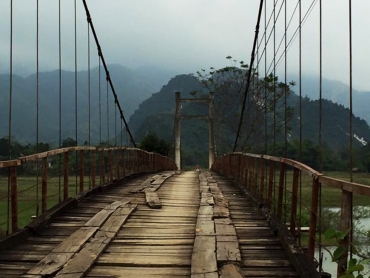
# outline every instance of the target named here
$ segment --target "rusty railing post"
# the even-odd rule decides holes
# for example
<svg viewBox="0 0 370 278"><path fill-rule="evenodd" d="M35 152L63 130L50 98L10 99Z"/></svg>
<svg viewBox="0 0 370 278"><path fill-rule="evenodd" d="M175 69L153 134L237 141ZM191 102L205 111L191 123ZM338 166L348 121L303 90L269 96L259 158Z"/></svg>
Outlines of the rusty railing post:
<svg viewBox="0 0 370 278"><path fill-rule="evenodd" d="M121 153L122 165L122 173L124 178L126 175L126 171L125 166L126 168L125 164L126 166L125 161L125 149L123 149L125 148L121 149Z"/></svg>
<svg viewBox="0 0 370 278"><path fill-rule="evenodd" d="M47 158L45 157L43 158L42 159L42 213L44 213L47 209Z"/></svg>
<svg viewBox="0 0 370 278"><path fill-rule="evenodd" d="M84 190L84 150L81 150L80 153L80 165L79 174L80 178L79 189L79 193L82 193Z"/></svg>
<svg viewBox="0 0 370 278"><path fill-rule="evenodd" d="M105 161L104 150L100 150L100 184L105 184Z"/></svg>
<svg viewBox="0 0 370 278"><path fill-rule="evenodd" d="M113 172L112 157L112 152L110 148L108 151L108 161L109 177L109 182L112 182L113 180Z"/></svg>
<svg viewBox="0 0 370 278"><path fill-rule="evenodd" d="M283 198L284 192L284 188L285 182L284 184L285 174L285 163L281 162L280 163L280 168L279 179L278 198L277 216L280 220L284 220L282 218Z"/></svg>
<svg viewBox="0 0 370 278"><path fill-rule="evenodd" d="M68 151L64 153L64 175L63 192L63 198L64 200L68 198L69 192L69 153Z"/></svg>
<svg viewBox="0 0 370 278"><path fill-rule="evenodd" d="M12 233L14 233L19 230L18 229L18 208L17 181L16 166L12 166L11 168L10 166L10 178L11 196L11 217L12 229Z"/></svg>
<svg viewBox="0 0 370 278"><path fill-rule="evenodd" d="M341 210L340 226L340 231L348 231L346 236L341 240L339 240L339 245L343 247L345 251L343 255L339 258L337 268L337 273L338 277L345 274L345 270L347 269L348 254L351 237L350 238L352 225L351 220L352 208L353 193L344 189L343 187L342 193Z"/></svg>
<svg viewBox="0 0 370 278"><path fill-rule="evenodd" d="M268 208L272 211L272 197L274 181L274 166L275 162L271 160L269 160L269 175L268 186L267 203Z"/></svg>
<svg viewBox="0 0 370 278"><path fill-rule="evenodd" d="M296 214L297 210L298 194L298 185L300 172L298 168L294 168L293 173L292 193L291 201L291 205L290 226L290 230L291 234L296 235Z"/></svg>
<svg viewBox="0 0 370 278"><path fill-rule="evenodd" d="M115 150L115 160L116 164L115 162L116 166L116 179L120 179L120 174L119 159L119 153L117 147Z"/></svg>
<svg viewBox="0 0 370 278"><path fill-rule="evenodd" d="M96 184L96 150L92 150L91 153L91 163L90 161L91 165L91 187L94 188Z"/></svg>
<svg viewBox="0 0 370 278"><path fill-rule="evenodd" d="M264 189L265 183L265 166L264 159L262 158L259 159L260 163L260 176L261 174L260 183L260 195L259 193L260 199L264 201L264 193L265 187Z"/></svg>
<svg viewBox="0 0 370 278"><path fill-rule="evenodd" d="M316 240L315 235L316 237L317 216L318 209L318 205L319 189L320 185L318 177L313 177L312 191L311 198L310 220L309 237L308 247L308 251L307 255L310 261L313 262L314 260L314 256Z"/></svg>

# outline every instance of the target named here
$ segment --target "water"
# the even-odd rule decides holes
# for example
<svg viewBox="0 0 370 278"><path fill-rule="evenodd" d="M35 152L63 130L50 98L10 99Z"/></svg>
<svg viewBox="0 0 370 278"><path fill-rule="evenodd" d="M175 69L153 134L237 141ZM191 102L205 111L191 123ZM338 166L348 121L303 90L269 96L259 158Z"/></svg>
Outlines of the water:
<svg viewBox="0 0 370 278"><path fill-rule="evenodd" d="M332 262L332 260L331 256L328 251L323 248L322 247L321 251L323 254L323 271L327 272L331 274L333 278L336 277L337 269L337 264L336 262ZM365 231L369 231L370 229L370 218L363 218L359 220L358 228L361 230ZM328 246L330 247L326 247L332 254L336 248L336 246ZM315 257L318 261L319 259L319 252L318 247L315 253ZM361 246L363 247L369 251L370 251L370 246L366 245ZM368 264L366 267L365 265L365 271L370 271L370 268ZM338 211L340 209L338 208L331 208L330 210L334 211ZM358 257L354 256L353 257L358 259ZM369 209L370 208L365 207L365 209Z"/></svg>

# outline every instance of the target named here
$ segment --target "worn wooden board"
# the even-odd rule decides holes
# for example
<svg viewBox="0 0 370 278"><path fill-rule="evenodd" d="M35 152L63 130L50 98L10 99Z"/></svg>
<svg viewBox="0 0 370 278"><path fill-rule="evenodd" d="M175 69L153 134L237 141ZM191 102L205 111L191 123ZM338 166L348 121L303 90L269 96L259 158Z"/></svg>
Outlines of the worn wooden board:
<svg viewBox="0 0 370 278"><path fill-rule="evenodd" d="M196 227L195 232L196 230L196 235L215 235L215 226L213 221L209 220L203 220L202 218L198 218Z"/></svg>
<svg viewBox="0 0 370 278"><path fill-rule="evenodd" d="M219 236L236 236L236 231L234 226L233 225L215 224L216 234Z"/></svg>
<svg viewBox="0 0 370 278"><path fill-rule="evenodd" d="M162 205L157 193L155 192L153 192L145 191L145 194L146 202L150 208L158 209L162 208Z"/></svg>
<svg viewBox="0 0 370 278"><path fill-rule="evenodd" d="M75 253L72 252L68 253L51 253L38 263L37 265L27 272L27 274L40 275L52 275L59 271L64 265L74 254Z"/></svg>
<svg viewBox="0 0 370 278"><path fill-rule="evenodd" d="M194 243L194 246L191 261L191 274L203 274L217 271L216 250L216 242L214 236L196 236Z"/></svg>
<svg viewBox="0 0 370 278"><path fill-rule="evenodd" d="M217 241L217 260L218 264L222 264L228 262L240 262L241 260L241 256L238 243L237 241L231 241L227 242L223 241Z"/></svg>
<svg viewBox="0 0 370 278"><path fill-rule="evenodd" d="M230 263L222 266L220 270L220 278L243 278L244 276L242 271L239 265Z"/></svg>
<svg viewBox="0 0 370 278"><path fill-rule="evenodd" d="M69 253L69 252L73 253L77 252L81 249L83 245L98 229L98 227L82 227L74 233L64 241L60 243L57 247L52 250L52 253Z"/></svg>

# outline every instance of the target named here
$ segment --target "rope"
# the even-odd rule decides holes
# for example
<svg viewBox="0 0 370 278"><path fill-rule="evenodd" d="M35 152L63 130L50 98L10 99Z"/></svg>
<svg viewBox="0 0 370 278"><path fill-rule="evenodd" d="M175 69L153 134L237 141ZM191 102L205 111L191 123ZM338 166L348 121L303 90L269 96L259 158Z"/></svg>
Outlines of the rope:
<svg viewBox="0 0 370 278"><path fill-rule="evenodd" d="M256 28L255 35L252 52L251 54L250 67L248 74L246 87L243 98L243 104L242 106L240 119L239 123L236 137L233 149L234 153L237 147L238 139L240 135L241 127L242 125L246 102L248 91L250 85L250 81L252 72L252 68L251 68L253 64L255 56L255 51L258 38L260 20L261 18L263 4L263 0L261 0L260 3L258 16Z"/></svg>
<svg viewBox="0 0 370 278"><path fill-rule="evenodd" d="M39 0L37 0L36 3L36 151L38 154L39 150ZM36 216L38 216L39 212L39 205L38 201L39 197L39 189L37 185L36 190ZM36 160L36 182L38 185L39 179L39 160Z"/></svg>

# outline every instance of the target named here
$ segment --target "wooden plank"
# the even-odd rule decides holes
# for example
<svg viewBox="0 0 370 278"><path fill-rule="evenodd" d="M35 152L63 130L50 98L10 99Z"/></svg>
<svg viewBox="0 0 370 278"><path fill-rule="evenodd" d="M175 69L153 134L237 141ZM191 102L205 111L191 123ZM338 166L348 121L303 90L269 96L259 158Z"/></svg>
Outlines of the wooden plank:
<svg viewBox="0 0 370 278"><path fill-rule="evenodd" d="M27 274L40 275L53 275L60 270L63 266L74 254L75 253L72 252L68 253L51 253L38 263L37 265L27 272Z"/></svg>
<svg viewBox="0 0 370 278"><path fill-rule="evenodd" d="M127 267L123 268L119 266L109 266L99 265L99 267L94 267L87 273L87 277L129 277L147 277L149 273L155 277L169 277L169 275L175 275L183 277L190 277L190 269L187 267L152 267L154 266L148 267L143 266L137 267Z"/></svg>
<svg viewBox="0 0 370 278"><path fill-rule="evenodd" d="M234 225L230 225L216 224L216 235L221 236L236 236L236 231Z"/></svg>
<svg viewBox="0 0 370 278"><path fill-rule="evenodd" d="M87 227L100 227L106 220L114 211L115 210L106 210L104 209L99 212L87 222L84 226Z"/></svg>
<svg viewBox="0 0 370 278"><path fill-rule="evenodd" d="M193 274L192 273L191 278L219 278L218 272L211 272L213 273L197 274Z"/></svg>
<svg viewBox="0 0 370 278"><path fill-rule="evenodd" d="M118 207L108 219L102 227L98 230L93 239L83 247L83 249L79 252L71 259L68 262L58 274L57 276L70 277L76 278L83 277L86 272L93 264L101 254L106 247L111 241L131 213L136 209L137 205L131 205L131 206L122 208Z"/></svg>
<svg viewBox="0 0 370 278"><path fill-rule="evenodd" d="M244 276L242 271L239 266L235 264L230 263L222 266L220 270L220 278L243 278Z"/></svg>
<svg viewBox="0 0 370 278"><path fill-rule="evenodd" d="M196 236L194 243L194 246L191 261L191 274L202 274L209 273L217 271L216 250L216 242L214 236Z"/></svg>
<svg viewBox="0 0 370 278"><path fill-rule="evenodd" d="M239 262L241 261L241 257L239 248L238 241L227 242L223 241L222 242L217 241L217 260L218 264L232 261L233 262Z"/></svg>
<svg viewBox="0 0 370 278"><path fill-rule="evenodd" d="M196 227L195 232L196 230L196 235L215 235L215 226L213 221L208 220L204 220L200 218L197 221Z"/></svg>
<svg viewBox="0 0 370 278"><path fill-rule="evenodd" d="M229 218L230 216L229 210L228 208L223 206L215 205L213 209L213 217L214 219L219 218Z"/></svg>
<svg viewBox="0 0 370 278"><path fill-rule="evenodd" d="M155 192L151 192L145 191L145 194L146 202L150 208L158 209L162 208L162 205L157 193Z"/></svg>
<svg viewBox="0 0 370 278"><path fill-rule="evenodd" d="M127 219L130 214L136 209L137 205L131 205L131 207L126 207L116 210L109 218L100 229L100 231L113 232L117 232Z"/></svg>
<svg viewBox="0 0 370 278"><path fill-rule="evenodd" d="M152 265L155 266L163 266L167 265L172 266L190 266L190 258L188 257L166 256L167 257L154 256L150 256L141 254L140 256L113 256L109 254L102 254L97 260L97 264L103 264L127 266L132 266L136 265L141 266L143 265L148 266Z"/></svg>
<svg viewBox="0 0 370 278"><path fill-rule="evenodd" d="M98 230L98 227L82 227L74 233L64 241L60 243L57 247L52 250L52 253L73 253L78 252L90 237Z"/></svg>

